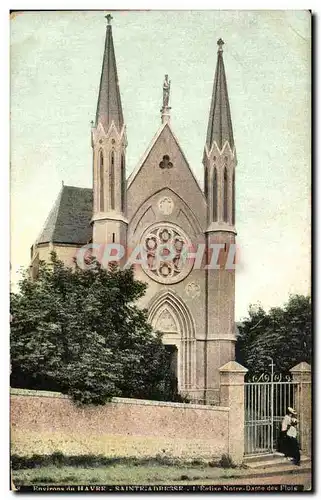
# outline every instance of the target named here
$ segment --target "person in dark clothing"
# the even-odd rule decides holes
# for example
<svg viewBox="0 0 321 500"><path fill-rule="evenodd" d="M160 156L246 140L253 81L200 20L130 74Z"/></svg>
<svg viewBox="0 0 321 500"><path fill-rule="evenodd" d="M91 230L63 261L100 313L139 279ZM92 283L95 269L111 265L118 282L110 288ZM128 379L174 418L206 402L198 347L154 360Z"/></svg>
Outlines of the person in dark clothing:
<svg viewBox="0 0 321 500"><path fill-rule="evenodd" d="M282 421L280 434L279 439L279 451L285 455L285 457L289 457L288 448L288 439L287 432L291 424L291 420L296 416L296 413L294 409L290 407L288 407L287 412Z"/></svg>
<svg viewBox="0 0 321 500"><path fill-rule="evenodd" d="M287 432L288 443L287 452L288 450L288 455L293 458L293 460L294 464L299 466L300 464L300 458L301 460L299 444L297 438L297 421L294 417L291 421L291 424Z"/></svg>

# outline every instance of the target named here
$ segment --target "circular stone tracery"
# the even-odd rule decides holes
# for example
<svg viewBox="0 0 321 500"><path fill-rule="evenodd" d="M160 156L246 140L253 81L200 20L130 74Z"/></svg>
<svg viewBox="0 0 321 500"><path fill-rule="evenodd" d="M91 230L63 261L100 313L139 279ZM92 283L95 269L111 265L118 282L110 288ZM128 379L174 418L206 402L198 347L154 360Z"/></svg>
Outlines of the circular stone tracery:
<svg viewBox="0 0 321 500"><path fill-rule="evenodd" d="M153 279L161 283L175 283L185 278L190 272L193 266L193 261L187 257L191 247L190 240L180 228L170 223L160 223L152 226L143 234L141 242L142 254L145 254L145 262L142 266L146 274Z"/></svg>

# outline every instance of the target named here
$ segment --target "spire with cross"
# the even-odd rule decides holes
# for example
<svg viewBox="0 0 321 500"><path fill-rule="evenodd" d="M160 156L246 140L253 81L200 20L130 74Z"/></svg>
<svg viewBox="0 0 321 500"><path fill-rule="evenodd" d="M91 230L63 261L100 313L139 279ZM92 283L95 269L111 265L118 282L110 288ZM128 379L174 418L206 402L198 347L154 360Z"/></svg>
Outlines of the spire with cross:
<svg viewBox="0 0 321 500"><path fill-rule="evenodd" d="M224 145L227 140L232 151L234 147L234 142L232 125L226 78L223 57L223 49L224 41L220 37L217 42L218 47L217 60L212 97L206 143L209 151L215 141L220 150Z"/></svg>
<svg viewBox="0 0 321 500"><path fill-rule="evenodd" d="M99 122L102 124L106 131L107 131L113 121L119 132L122 128L124 123L121 102L116 63L111 25L112 15L108 13L105 17L107 21L106 35L100 84L95 123L95 127L97 127Z"/></svg>
<svg viewBox="0 0 321 500"><path fill-rule="evenodd" d="M91 143L93 151L93 193L92 234L91 241L95 244L108 244L112 242L124 245L126 240L127 230L127 222L126 213L127 209L126 194L126 148L127 144L126 133L122 109L121 100L113 38L113 30L111 25L112 15L106 12L105 43L97 104L96 117L91 130Z"/></svg>

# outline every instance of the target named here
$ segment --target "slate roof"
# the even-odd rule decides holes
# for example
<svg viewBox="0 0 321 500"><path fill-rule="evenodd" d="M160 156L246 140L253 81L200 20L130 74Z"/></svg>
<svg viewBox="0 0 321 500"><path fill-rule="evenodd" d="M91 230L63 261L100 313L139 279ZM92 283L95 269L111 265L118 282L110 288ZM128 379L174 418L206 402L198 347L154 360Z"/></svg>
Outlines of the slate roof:
<svg viewBox="0 0 321 500"><path fill-rule="evenodd" d="M214 141L215 141L221 150L224 145L227 140L232 150L234 147L234 141L231 116L230 109L227 86L224 64L223 57L223 50L219 48L218 52L216 69L209 118L206 143L209 151Z"/></svg>
<svg viewBox="0 0 321 500"><path fill-rule="evenodd" d="M124 123L119 86L114 48L112 33L112 27L108 24L106 35L102 69L96 116L96 128L100 122L107 133L112 120L120 132Z"/></svg>
<svg viewBox="0 0 321 500"><path fill-rule="evenodd" d="M90 225L93 209L93 191L89 188L83 188L68 186L63 186L54 205L50 212L43 229L37 241L37 244L50 242L55 243L77 244L82 245L88 243L92 236L92 228Z"/></svg>

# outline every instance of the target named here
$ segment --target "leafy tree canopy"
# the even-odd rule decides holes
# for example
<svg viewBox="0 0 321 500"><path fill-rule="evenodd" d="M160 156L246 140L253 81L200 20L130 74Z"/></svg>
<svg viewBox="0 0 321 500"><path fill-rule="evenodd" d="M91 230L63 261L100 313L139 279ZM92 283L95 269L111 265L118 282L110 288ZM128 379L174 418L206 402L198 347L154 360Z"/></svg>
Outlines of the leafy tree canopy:
<svg viewBox="0 0 321 500"><path fill-rule="evenodd" d="M105 270L94 258L86 269L66 267L52 252L50 263L41 262L37 279L33 281L26 271L20 285L19 293L11 293L11 363L12 369L11 386L55 390L68 394L76 401L83 403L102 404L114 396L156 399L176 399L175 384L169 369L169 359L159 333L154 333L147 321L146 311L138 308L134 303L145 294L146 285L134 279L132 269L121 270L115 266Z"/></svg>
<svg viewBox="0 0 321 500"><path fill-rule="evenodd" d="M285 373L295 365L303 361L311 364L312 350L311 317L311 296L291 295L287 303L282 307L271 308L268 313L260 305L250 306L248 316L239 327L239 333L236 346L236 360L249 369L252 373L269 370L270 356L274 362L276 371Z"/></svg>

